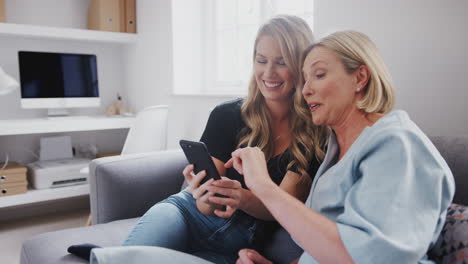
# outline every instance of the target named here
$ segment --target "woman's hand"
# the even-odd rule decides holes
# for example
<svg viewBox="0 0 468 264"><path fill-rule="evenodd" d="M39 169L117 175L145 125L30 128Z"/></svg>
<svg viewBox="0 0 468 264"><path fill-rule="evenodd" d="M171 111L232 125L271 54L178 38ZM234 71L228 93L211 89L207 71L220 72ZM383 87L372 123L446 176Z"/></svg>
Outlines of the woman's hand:
<svg viewBox="0 0 468 264"><path fill-rule="evenodd" d="M245 201L245 189L243 189L241 183L238 181L234 180L224 177L223 176L221 180L213 181L211 185L207 187L209 192L223 195L228 197L209 196L209 201L213 204L223 205L227 207L225 211L217 210L214 211L215 214L220 217L227 218L231 217L234 212L238 209L242 209L241 206Z"/></svg>
<svg viewBox="0 0 468 264"><path fill-rule="evenodd" d="M244 148L238 149L232 153L232 158L226 162L225 167L227 168L232 167L237 170L239 174L244 175L244 179L246 184L248 188L254 192L259 187L266 184L274 184L271 179L268 173L265 157L263 153L260 148L256 147L248 147Z"/></svg>
<svg viewBox="0 0 468 264"><path fill-rule="evenodd" d="M193 172L194 167L192 164L188 164L183 171L183 174L188 183L188 187L187 191L192 194L193 198L200 201L210 204L209 199L210 195L211 197L215 193L208 191L208 187L210 186L214 179L211 179L200 185L200 183L206 175L205 170L201 171L195 175Z"/></svg>
<svg viewBox="0 0 468 264"><path fill-rule="evenodd" d="M237 259L236 264L271 264L273 263L261 255L256 251L251 249L241 249L238 254L239 256L238 261Z"/></svg>

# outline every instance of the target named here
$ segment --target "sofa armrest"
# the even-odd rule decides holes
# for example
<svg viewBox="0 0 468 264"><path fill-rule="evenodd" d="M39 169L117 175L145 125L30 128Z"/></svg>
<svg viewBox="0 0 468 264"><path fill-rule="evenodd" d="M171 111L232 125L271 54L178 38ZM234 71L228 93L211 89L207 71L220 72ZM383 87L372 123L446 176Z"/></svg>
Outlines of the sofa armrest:
<svg viewBox="0 0 468 264"><path fill-rule="evenodd" d="M135 154L120 156L102 158L93 160L90 165L90 196L92 223L97 224L104 223L116 220L137 217L143 215L151 206L169 196L180 191L184 178L182 172L187 163L182 151L161 151L142 154Z"/></svg>

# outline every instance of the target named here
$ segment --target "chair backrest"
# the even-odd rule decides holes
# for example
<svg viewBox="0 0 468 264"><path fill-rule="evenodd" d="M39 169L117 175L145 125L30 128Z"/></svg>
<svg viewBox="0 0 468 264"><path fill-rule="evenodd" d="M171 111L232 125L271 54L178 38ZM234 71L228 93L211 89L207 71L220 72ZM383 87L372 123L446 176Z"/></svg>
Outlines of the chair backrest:
<svg viewBox="0 0 468 264"><path fill-rule="evenodd" d="M145 108L137 113L134 124L131 126L122 150L122 155L128 154L149 152L166 149L168 110L168 105L158 105Z"/></svg>

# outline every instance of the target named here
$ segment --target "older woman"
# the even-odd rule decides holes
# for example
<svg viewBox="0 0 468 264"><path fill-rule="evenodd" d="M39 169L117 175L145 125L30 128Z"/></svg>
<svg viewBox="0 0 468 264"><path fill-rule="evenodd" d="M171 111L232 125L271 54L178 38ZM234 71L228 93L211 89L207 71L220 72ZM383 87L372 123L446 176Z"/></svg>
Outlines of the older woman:
<svg viewBox="0 0 468 264"><path fill-rule="evenodd" d="M426 252L436 240L444 223L447 208L454 194L454 180L449 168L433 144L404 111L392 111L394 91L390 76L376 47L366 35L357 32L345 31L332 34L308 48L303 68L305 83L302 92L309 106L314 124L331 127L332 131L326 156L316 175L305 205L273 184L266 169L263 153L257 148L246 148L235 151L226 166L232 166L244 176L247 185L304 250L299 263L428 263ZM240 250L238 263L268 263L268 261L252 249ZM215 182L209 191L216 192Z"/></svg>

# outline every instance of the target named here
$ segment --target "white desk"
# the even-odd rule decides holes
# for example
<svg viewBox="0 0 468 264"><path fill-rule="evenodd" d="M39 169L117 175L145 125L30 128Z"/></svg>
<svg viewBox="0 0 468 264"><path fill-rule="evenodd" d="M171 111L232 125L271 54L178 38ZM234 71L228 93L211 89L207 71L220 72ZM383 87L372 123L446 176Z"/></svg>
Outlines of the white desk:
<svg viewBox="0 0 468 264"><path fill-rule="evenodd" d="M64 187L38 190L32 189L27 191L26 193L8 196L0 197L0 209L3 208L11 207L28 204L57 200L74 197L84 196L89 194L89 184L83 184L79 185L69 186Z"/></svg>
<svg viewBox="0 0 468 264"><path fill-rule="evenodd" d="M46 133L71 132L76 131L86 131L99 130L114 129L129 128L133 123L135 119L134 117L125 117L117 116L113 117L99 116L80 116L76 117L70 116L72 117L46 118L24 119L10 119L0 120L0 136L15 135Z"/></svg>
<svg viewBox="0 0 468 264"><path fill-rule="evenodd" d="M130 117L114 116L110 117L102 116L80 116L74 117L70 117L48 118L22 119L0 120L0 136L19 135L46 133L68 132L101 130L130 128L136 118ZM49 189L37 190L28 190L27 193L9 196L0 197L0 208L4 208L40 202L81 196L89 194L89 184Z"/></svg>

